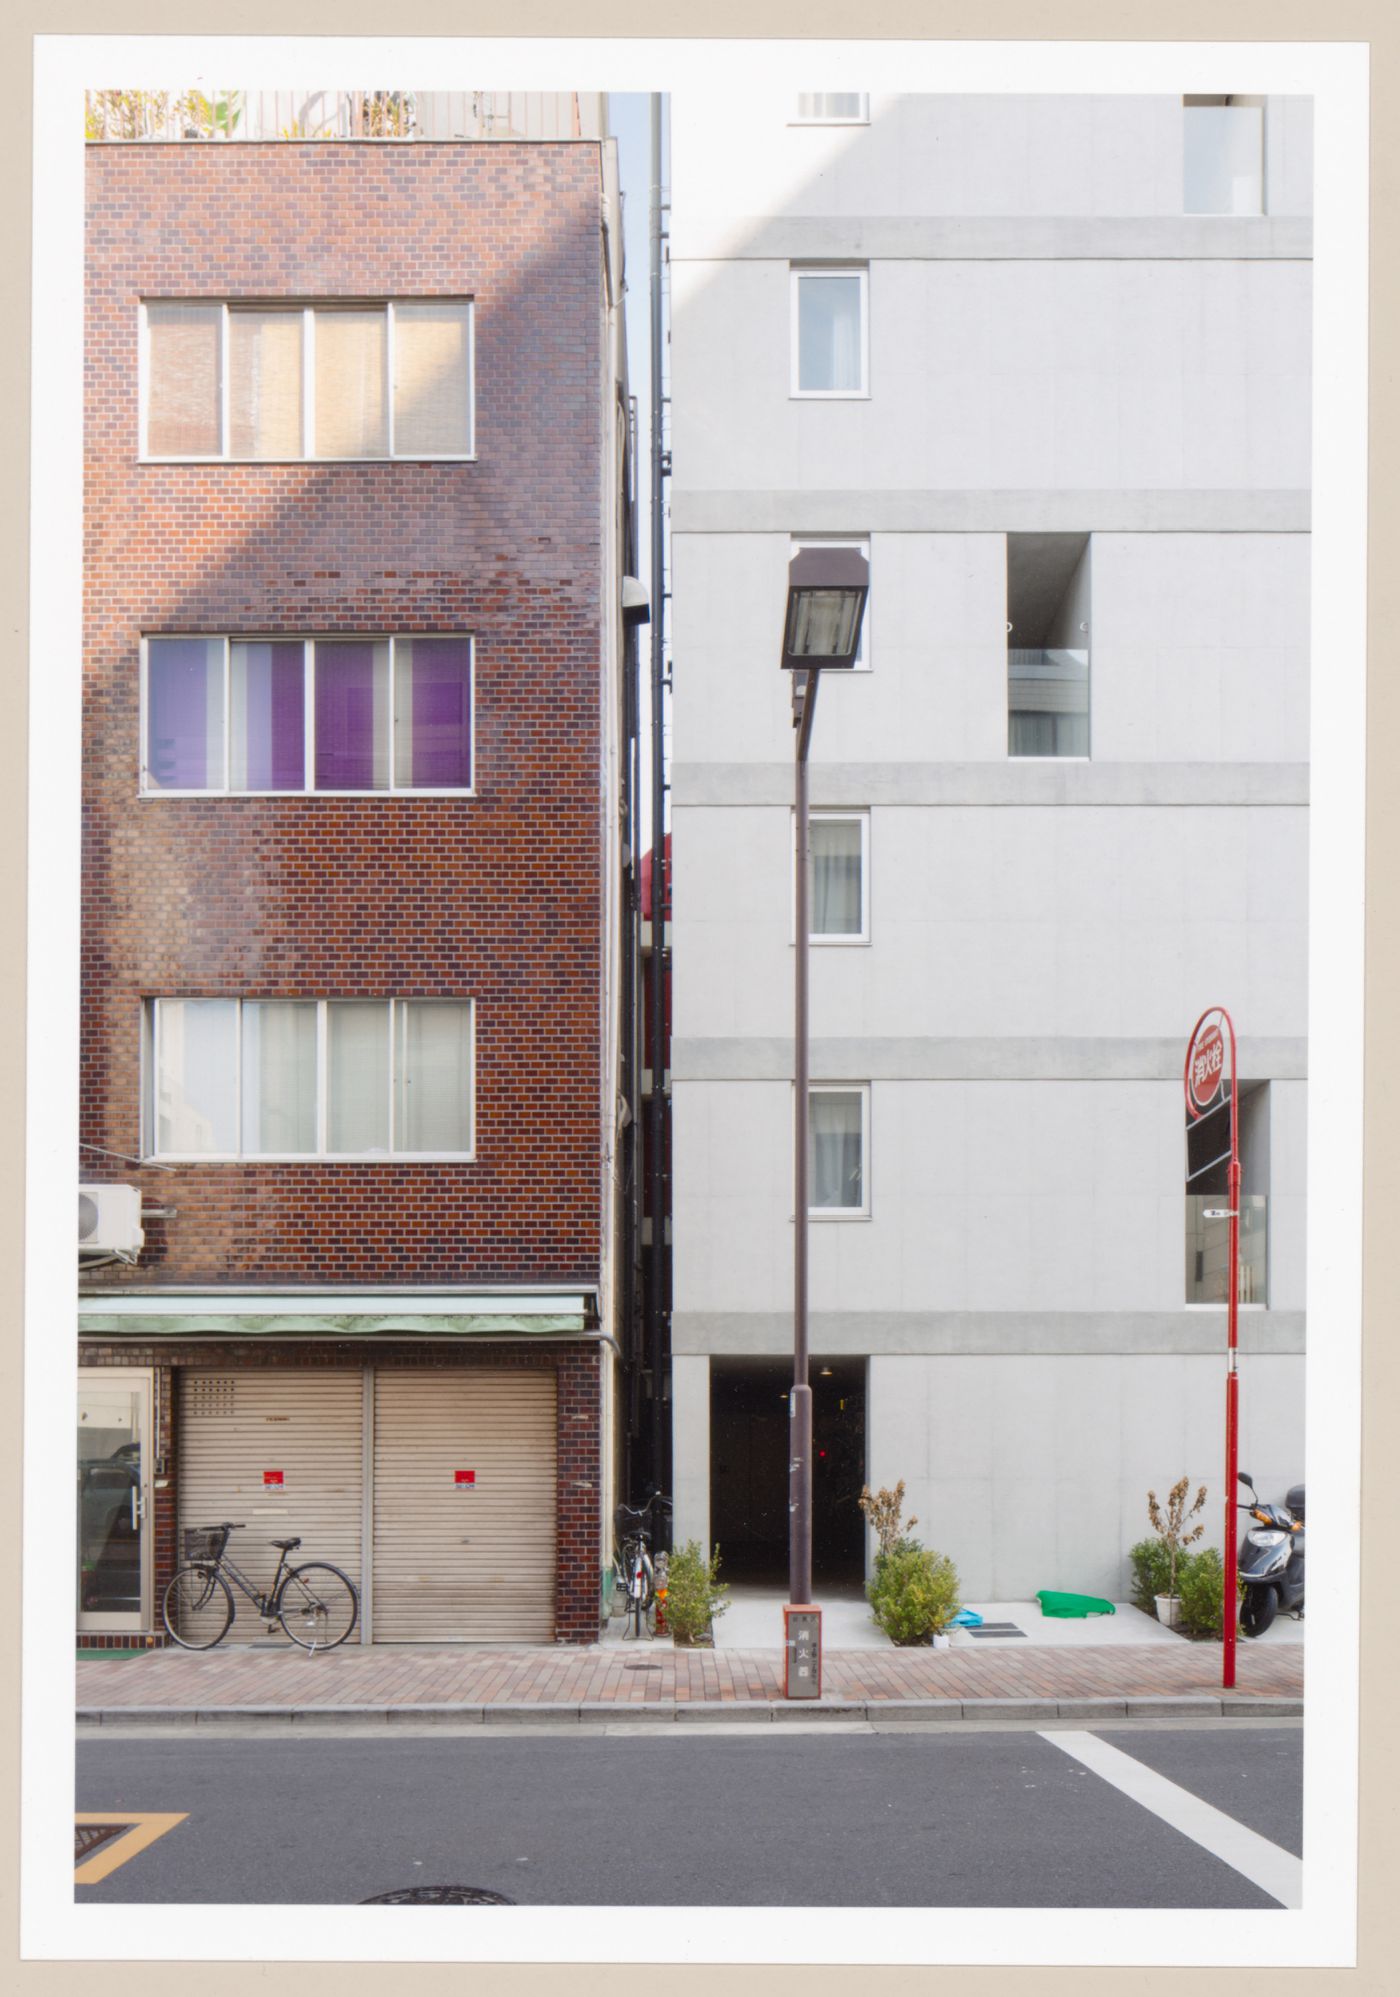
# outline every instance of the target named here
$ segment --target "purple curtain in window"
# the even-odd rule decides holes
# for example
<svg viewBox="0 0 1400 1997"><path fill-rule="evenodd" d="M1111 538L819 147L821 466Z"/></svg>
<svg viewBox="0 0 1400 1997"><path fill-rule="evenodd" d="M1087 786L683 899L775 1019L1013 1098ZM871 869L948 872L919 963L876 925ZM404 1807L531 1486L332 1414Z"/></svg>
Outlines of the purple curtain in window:
<svg viewBox="0 0 1400 1997"><path fill-rule="evenodd" d="M471 645L468 639L428 640L399 641L396 672L411 671L411 740L406 773L401 743L398 780L416 787L467 788L471 782L470 701Z"/></svg>
<svg viewBox="0 0 1400 1997"><path fill-rule="evenodd" d="M239 646L235 652L235 686L240 671L244 680L243 695L246 717L244 787L249 790L299 790L303 788L305 715L303 677L303 645L299 642Z"/></svg>
<svg viewBox="0 0 1400 1997"><path fill-rule="evenodd" d="M221 729L210 725L211 704L216 718L222 710L222 644L201 638L150 640L147 649L147 781L156 788L200 790L223 786Z"/></svg>
<svg viewBox="0 0 1400 1997"><path fill-rule="evenodd" d="M315 652L316 789L371 790L387 788L387 646L368 641L318 641Z"/></svg>

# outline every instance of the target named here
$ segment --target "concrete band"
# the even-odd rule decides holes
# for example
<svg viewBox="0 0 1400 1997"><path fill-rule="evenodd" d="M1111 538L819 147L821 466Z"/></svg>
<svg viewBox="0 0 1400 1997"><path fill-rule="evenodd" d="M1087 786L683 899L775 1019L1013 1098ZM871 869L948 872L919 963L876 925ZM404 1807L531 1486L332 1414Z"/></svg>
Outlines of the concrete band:
<svg viewBox="0 0 1400 1997"><path fill-rule="evenodd" d="M1224 1308L1158 1312L916 1312L813 1312L809 1320L813 1355L895 1354L918 1356L1026 1357L1033 1355L1220 1357L1224 1343ZM679 1312L673 1318L673 1349L678 1355L791 1355L792 1312ZM1240 1314L1240 1349L1243 1356L1294 1356L1305 1352L1305 1313L1298 1311L1244 1311Z"/></svg>
<svg viewBox="0 0 1400 1997"><path fill-rule="evenodd" d="M1302 763L1150 764L1020 760L977 763L822 762L814 758L811 768L812 802L820 806L1065 806L1160 807L1247 806L1305 807L1308 802L1308 767ZM791 763L751 762L697 763L678 763L673 767L672 800L675 806L771 806L792 809L793 781Z"/></svg>
<svg viewBox="0 0 1400 1997"><path fill-rule="evenodd" d="M671 255L674 263L720 260L1042 260L1126 261L1189 260L1309 261L1312 257L1312 220L1306 216L1200 217L1175 215L1149 216L708 216L677 220Z"/></svg>
<svg viewBox="0 0 1400 1997"><path fill-rule="evenodd" d="M673 533L1003 533L1007 532L1308 533L1311 515L1310 493L1298 488L1243 490L1212 488L1035 489L901 488L782 489L757 487L750 489L676 490L671 503Z"/></svg>
<svg viewBox="0 0 1400 1997"><path fill-rule="evenodd" d="M1005 1081L1022 1080L1113 1082L1128 1080L1168 1081L1180 1087L1183 1049L1174 1039L970 1038L853 1037L812 1039L812 1072L825 1080ZM790 1037L677 1038L673 1044L672 1073L675 1082L792 1081L792 1041ZM1240 1042L1241 1071L1280 1080L1302 1080L1307 1075L1307 1044L1302 1038L1246 1039Z"/></svg>

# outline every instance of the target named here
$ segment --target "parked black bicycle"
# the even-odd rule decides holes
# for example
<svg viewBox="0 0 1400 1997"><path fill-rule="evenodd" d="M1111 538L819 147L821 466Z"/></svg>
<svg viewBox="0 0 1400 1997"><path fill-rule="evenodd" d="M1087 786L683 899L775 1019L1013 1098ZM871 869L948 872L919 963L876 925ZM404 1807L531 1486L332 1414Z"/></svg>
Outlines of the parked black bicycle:
<svg viewBox="0 0 1400 1997"><path fill-rule="evenodd" d="M669 1542L670 1500L655 1490L642 1509L619 1504L614 1518L617 1547L614 1563L615 1587L625 1600L626 1616L635 1638L654 1635L657 1592L656 1569L652 1552L653 1539L659 1549Z"/></svg>
<svg viewBox="0 0 1400 1997"><path fill-rule="evenodd" d="M337 1567L321 1561L291 1568L288 1557L302 1544L300 1537L269 1542L280 1554L276 1576L264 1595L226 1554L231 1532L245 1528L243 1523L225 1522L221 1525L187 1529L184 1536L185 1564L173 1575L162 1600L162 1621L173 1642L189 1650L207 1650L220 1642L233 1622L235 1607L230 1578L254 1605L258 1617L266 1619L270 1634L279 1625L292 1642L309 1651L329 1650L345 1642L357 1625L359 1601L354 1584Z"/></svg>

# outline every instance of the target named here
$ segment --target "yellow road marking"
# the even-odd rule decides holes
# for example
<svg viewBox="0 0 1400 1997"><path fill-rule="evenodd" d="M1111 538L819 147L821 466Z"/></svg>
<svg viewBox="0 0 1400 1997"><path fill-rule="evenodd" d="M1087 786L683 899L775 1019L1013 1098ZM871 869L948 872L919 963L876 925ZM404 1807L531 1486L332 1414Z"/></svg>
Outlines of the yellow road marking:
<svg viewBox="0 0 1400 1997"><path fill-rule="evenodd" d="M179 1823L186 1820L188 1813L140 1813L100 1811L75 1813L75 1826L122 1824L129 1826L121 1837L105 1844L74 1870L74 1883L93 1884L100 1882Z"/></svg>

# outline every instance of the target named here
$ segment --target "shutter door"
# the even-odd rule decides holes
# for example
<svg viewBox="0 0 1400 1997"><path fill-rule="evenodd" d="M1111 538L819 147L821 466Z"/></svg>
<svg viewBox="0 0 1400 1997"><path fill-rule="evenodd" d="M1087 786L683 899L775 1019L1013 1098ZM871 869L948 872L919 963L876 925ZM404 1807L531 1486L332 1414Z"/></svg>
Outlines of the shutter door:
<svg viewBox="0 0 1400 1997"><path fill-rule="evenodd" d="M556 1395L554 1374L477 1371L419 1373L377 1370L374 1400L373 1636L376 1642L553 1641L555 1613ZM475 1472L471 1484L456 1481L461 1472Z"/></svg>
<svg viewBox="0 0 1400 1997"><path fill-rule="evenodd" d="M233 1520L246 1522L246 1529L231 1536L228 1552L252 1583L265 1591L274 1577L279 1557L269 1540L300 1535L303 1544L291 1557L294 1563L323 1559L339 1567L360 1589L363 1515L362 1372L358 1370L300 1374L287 1371L182 1372L180 1381L179 1516L181 1529ZM227 1641L287 1641L278 1628L274 1640L242 1592L233 1586L236 1614ZM282 1472L281 1485L265 1484L268 1471Z"/></svg>

